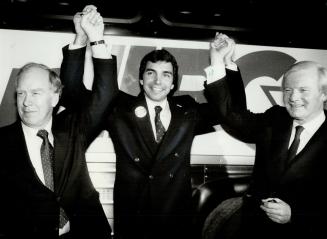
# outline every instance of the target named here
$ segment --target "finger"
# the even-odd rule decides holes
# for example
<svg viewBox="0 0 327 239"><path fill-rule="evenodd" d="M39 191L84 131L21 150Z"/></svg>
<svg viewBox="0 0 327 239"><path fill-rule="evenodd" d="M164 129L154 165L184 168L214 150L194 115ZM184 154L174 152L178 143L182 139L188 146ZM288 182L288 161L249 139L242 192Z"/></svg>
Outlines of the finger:
<svg viewBox="0 0 327 239"><path fill-rule="evenodd" d="M95 24L97 20L97 18L101 15L97 12L94 12L94 11L90 13L88 19L88 20L91 24Z"/></svg>
<svg viewBox="0 0 327 239"><path fill-rule="evenodd" d="M90 23L90 22L92 18L92 16L97 12L92 11L92 12L85 13L83 16L83 20L89 23Z"/></svg>
<svg viewBox="0 0 327 239"><path fill-rule="evenodd" d="M223 41L228 37L225 35L220 33L215 37L215 41L222 42Z"/></svg>
<svg viewBox="0 0 327 239"><path fill-rule="evenodd" d="M83 10L83 12L87 13L92 11L96 11L97 9L97 7L93 5L86 5Z"/></svg>
<svg viewBox="0 0 327 239"><path fill-rule="evenodd" d="M271 197L267 198L260 200L264 203L268 202L272 202L275 201L275 198L274 198Z"/></svg>
<svg viewBox="0 0 327 239"><path fill-rule="evenodd" d="M215 48L219 49L220 48L225 48L223 47L227 46L227 42L224 40L218 40L214 42L214 44Z"/></svg>
<svg viewBox="0 0 327 239"><path fill-rule="evenodd" d="M266 212L266 213L279 214L280 208L273 205L273 208L271 205L273 204L267 203L263 203L265 204L260 205L260 208Z"/></svg>
<svg viewBox="0 0 327 239"><path fill-rule="evenodd" d="M281 219L275 215L267 214L266 214L270 220L275 221L273 222L280 223L281 221Z"/></svg>
<svg viewBox="0 0 327 239"><path fill-rule="evenodd" d="M95 24L98 25L103 24L103 18L100 16L97 20Z"/></svg>
<svg viewBox="0 0 327 239"><path fill-rule="evenodd" d="M74 19L79 19L83 16L83 12L78 12L74 15Z"/></svg>

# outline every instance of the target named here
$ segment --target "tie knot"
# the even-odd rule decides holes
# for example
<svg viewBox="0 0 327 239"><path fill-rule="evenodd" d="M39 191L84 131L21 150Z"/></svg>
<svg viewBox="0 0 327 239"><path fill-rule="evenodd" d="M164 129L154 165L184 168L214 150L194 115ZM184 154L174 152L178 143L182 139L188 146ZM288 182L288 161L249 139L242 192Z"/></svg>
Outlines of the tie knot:
<svg viewBox="0 0 327 239"><path fill-rule="evenodd" d="M47 130L42 129L38 131L37 136L41 137L43 139L47 139L48 138L48 134Z"/></svg>
<svg viewBox="0 0 327 239"><path fill-rule="evenodd" d="M296 132L295 133L296 137L299 137L302 132L304 129L304 127L300 125L295 127Z"/></svg>
<svg viewBox="0 0 327 239"><path fill-rule="evenodd" d="M155 106L155 110L156 114L158 114L162 111L162 107L160 106Z"/></svg>

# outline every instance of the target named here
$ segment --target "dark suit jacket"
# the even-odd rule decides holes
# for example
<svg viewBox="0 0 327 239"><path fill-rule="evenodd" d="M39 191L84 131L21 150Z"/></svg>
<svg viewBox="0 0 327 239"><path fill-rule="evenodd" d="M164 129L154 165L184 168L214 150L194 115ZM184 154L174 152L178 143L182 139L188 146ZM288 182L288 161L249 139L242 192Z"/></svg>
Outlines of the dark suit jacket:
<svg viewBox="0 0 327 239"><path fill-rule="evenodd" d="M195 135L213 131L212 126L220 122L216 115L212 114L212 110L209 104L199 104L189 96L169 97L168 101L172 116L170 125L160 145L155 142L144 94L141 92L137 97L121 92L109 108L105 127L109 132L114 145L116 156L116 174L114 190L114 210L115 238L190 238L192 229L190 223L192 217L191 208L190 150ZM73 96L89 94L82 91L75 91L80 87L65 83L71 87L66 92L73 91ZM143 117L135 111L141 107L146 113ZM239 108L246 105L238 104Z"/></svg>
<svg viewBox="0 0 327 239"><path fill-rule="evenodd" d="M239 100L235 94L235 89L228 85L224 79L216 83L218 90L212 90L208 92L209 96L216 105L215 109L220 116L225 125L225 129L233 135L247 142L256 144L256 152L253 179L249 194L252 196L244 201L250 211L257 210L260 215L261 210L259 208L260 199L270 197L276 197L281 199L290 205L292 212L291 222L284 225L273 223L263 213L257 223L262 223L266 223L275 229L269 232L276 233L276 235L292 238L326 238L326 231L327 221L325 217L327 212L327 198L324 192L326 177L327 160L325 160L327 153L327 125L326 120L323 124L313 136L302 151L289 163L286 162L288 147L293 119L289 115L285 108L280 106L273 106L264 113L254 114L247 110L234 110L232 101ZM241 83L241 79L236 77L227 81L237 80ZM242 99L245 94L243 88ZM261 227L256 224L256 228ZM232 84L239 85L238 83Z"/></svg>
<svg viewBox="0 0 327 239"><path fill-rule="evenodd" d="M100 121L117 87L116 82L116 60L109 60L93 59L96 73L92 96L89 103L74 110L70 107L53 117L52 131L54 136L54 192L48 189L39 179L30 161L21 124L18 122L0 129L0 152L2 153L0 171L0 182L2 191L0 199L1 216L0 223L1 232L9 238L58 238L59 208L63 207L69 218L72 238L110 238L111 230L99 200L99 195L93 186L89 176L85 158L85 152L89 143L99 130ZM78 71L71 72L68 66L77 59L84 59L85 50L77 50L70 53L64 51L63 67L61 73L63 77L76 77L80 79L83 74L83 68Z"/></svg>

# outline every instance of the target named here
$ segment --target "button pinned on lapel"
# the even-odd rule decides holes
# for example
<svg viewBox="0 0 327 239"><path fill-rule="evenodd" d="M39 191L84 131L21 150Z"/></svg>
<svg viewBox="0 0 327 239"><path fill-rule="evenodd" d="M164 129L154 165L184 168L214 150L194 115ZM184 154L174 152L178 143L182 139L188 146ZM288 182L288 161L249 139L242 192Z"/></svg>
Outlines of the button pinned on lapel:
<svg viewBox="0 0 327 239"><path fill-rule="evenodd" d="M139 162L140 160L140 158L136 157L135 159L134 157L134 162Z"/></svg>
<svg viewBox="0 0 327 239"><path fill-rule="evenodd" d="M174 154L175 157L179 157L179 155L176 151Z"/></svg>
<svg viewBox="0 0 327 239"><path fill-rule="evenodd" d="M147 115L147 111L145 107L141 106L139 106L135 109L134 113L135 111L135 115L139 118L142 118L146 116Z"/></svg>
<svg viewBox="0 0 327 239"><path fill-rule="evenodd" d="M170 173L169 176L171 179L175 176L174 175L173 173Z"/></svg>
<svg viewBox="0 0 327 239"><path fill-rule="evenodd" d="M149 179L151 180L155 178L154 177L153 175L149 175Z"/></svg>

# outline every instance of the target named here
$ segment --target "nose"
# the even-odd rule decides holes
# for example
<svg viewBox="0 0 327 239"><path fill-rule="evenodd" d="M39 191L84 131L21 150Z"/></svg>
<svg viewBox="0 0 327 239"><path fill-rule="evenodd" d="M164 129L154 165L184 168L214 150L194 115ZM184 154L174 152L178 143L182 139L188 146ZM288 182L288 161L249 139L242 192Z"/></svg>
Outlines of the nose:
<svg viewBox="0 0 327 239"><path fill-rule="evenodd" d="M156 74L154 81L156 85L157 83L157 85L161 83L161 77L157 75Z"/></svg>
<svg viewBox="0 0 327 239"><path fill-rule="evenodd" d="M32 100L30 95L28 94L26 94L23 101L23 105L26 106L30 106L32 104Z"/></svg>
<svg viewBox="0 0 327 239"><path fill-rule="evenodd" d="M297 101L295 100L299 99L299 92L297 90L293 90L290 94L289 98L290 98L291 101Z"/></svg>

